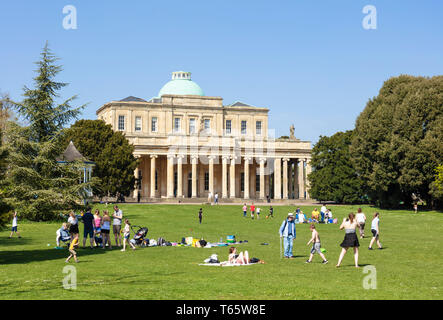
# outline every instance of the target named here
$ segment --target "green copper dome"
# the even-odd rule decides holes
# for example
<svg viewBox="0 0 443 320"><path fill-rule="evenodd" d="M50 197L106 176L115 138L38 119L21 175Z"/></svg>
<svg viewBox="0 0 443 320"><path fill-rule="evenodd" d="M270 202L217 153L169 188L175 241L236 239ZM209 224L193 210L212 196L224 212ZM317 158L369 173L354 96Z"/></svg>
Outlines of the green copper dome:
<svg viewBox="0 0 443 320"><path fill-rule="evenodd" d="M158 97L168 94L177 95L193 95L204 96L203 92L199 85L191 80L191 73L182 71L172 72L172 80L167 83L163 86L159 92Z"/></svg>

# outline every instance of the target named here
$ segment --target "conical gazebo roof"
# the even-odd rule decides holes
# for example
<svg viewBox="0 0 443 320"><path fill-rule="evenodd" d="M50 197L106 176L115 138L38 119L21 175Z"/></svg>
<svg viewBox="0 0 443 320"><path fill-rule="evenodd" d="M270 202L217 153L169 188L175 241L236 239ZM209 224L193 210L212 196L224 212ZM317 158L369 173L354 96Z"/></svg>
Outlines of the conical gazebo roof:
<svg viewBox="0 0 443 320"><path fill-rule="evenodd" d="M84 157L77 149L72 141L71 140L68 146L64 152L56 159L59 162L65 162L82 161L86 163L93 163L93 162Z"/></svg>

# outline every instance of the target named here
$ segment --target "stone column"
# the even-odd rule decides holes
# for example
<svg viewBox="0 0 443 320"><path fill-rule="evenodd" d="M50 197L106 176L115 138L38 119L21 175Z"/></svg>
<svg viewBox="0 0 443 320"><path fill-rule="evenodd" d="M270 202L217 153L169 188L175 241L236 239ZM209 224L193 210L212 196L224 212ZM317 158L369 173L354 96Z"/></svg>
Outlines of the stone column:
<svg viewBox="0 0 443 320"><path fill-rule="evenodd" d="M227 178L227 164L229 157L227 156L223 156L222 159L222 198L226 198L228 197Z"/></svg>
<svg viewBox="0 0 443 320"><path fill-rule="evenodd" d="M236 157L234 156L231 157L230 170L230 198L234 198L236 197L235 178L235 163Z"/></svg>
<svg viewBox="0 0 443 320"><path fill-rule="evenodd" d="M182 198L183 196L183 183L182 166L184 155L178 155L177 158L177 198Z"/></svg>
<svg viewBox="0 0 443 320"><path fill-rule="evenodd" d="M215 196L214 191L214 162L215 156L212 155L208 157L209 161L209 191L213 197Z"/></svg>
<svg viewBox="0 0 443 320"><path fill-rule="evenodd" d="M137 200L138 190L138 180L137 180L139 177L139 169L137 166L134 171L134 175L135 179L133 195L133 199ZM140 155L134 155L134 158L138 159L139 163L140 161ZM85 172L85 183L86 181L86 170Z"/></svg>
<svg viewBox="0 0 443 320"><path fill-rule="evenodd" d="M156 163L156 158L159 156L155 155L151 155L150 158L151 158L150 175L150 196L151 198L155 198L155 181Z"/></svg>
<svg viewBox="0 0 443 320"><path fill-rule="evenodd" d="M274 161L274 199L281 199L281 158L275 158Z"/></svg>
<svg viewBox="0 0 443 320"><path fill-rule="evenodd" d="M197 196L197 169L198 155L193 155L191 156L192 168L192 198L196 198Z"/></svg>
<svg viewBox="0 0 443 320"><path fill-rule="evenodd" d="M306 199L310 199L310 194L309 192L310 186L308 178L308 176L311 172L311 170L310 159L305 159L306 163L306 180L305 178L306 186Z"/></svg>
<svg viewBox="0 0 443 320"><path fill-rule="evenodd" d="M173 198L174 196L174 160L175 156L173 155L168 155L167 158L167 198Z"/></svg>
<svg viewBox="0 0 443 320"><path fill-rule="evenodd" d="M261 158L259 159L260 163L260 172L259 170L260 178L260 199L265 199L265 169L264 165L266 160L266 158Z"/></svg>
<svg viewBox="0 0 443 320"><path fill-rule="evenodd" d="M299 199L304 199L304 185L304 163L302 159L298 159L298 166L297 170L298 174L299 195Z"/></svg>
<svg viewBox="0 0 443 320"><path fill-rule="evenodd" d="M293 191L293 187L292 170L292 160L289 160L288 165L288 184L289 187L288 196L289 199L292 199Z"/></svg>
<svg viewBox="0 0 443 320"><path fill-rule="evenodd" d="M244 160L244 199L249 199L249 163L251 159L250 157L245 157Z"/></svg>
<svg viewBox="0 0 443 320"><path fill-rule="evenodd" d="M283 199L288 199L288 164L289 158L283 158Z"/></svg>

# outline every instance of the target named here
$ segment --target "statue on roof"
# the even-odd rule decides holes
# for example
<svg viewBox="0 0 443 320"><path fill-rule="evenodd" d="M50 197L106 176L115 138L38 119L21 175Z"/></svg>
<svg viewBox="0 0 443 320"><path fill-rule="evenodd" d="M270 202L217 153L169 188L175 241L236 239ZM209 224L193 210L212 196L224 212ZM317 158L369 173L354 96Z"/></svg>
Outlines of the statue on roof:
<svg viewBox="0 0 443 320"><path fill-rule="evenodd" d="M295 128L293 124L290 126L290 139L295 139L294 132L295 132Z"/></svg>

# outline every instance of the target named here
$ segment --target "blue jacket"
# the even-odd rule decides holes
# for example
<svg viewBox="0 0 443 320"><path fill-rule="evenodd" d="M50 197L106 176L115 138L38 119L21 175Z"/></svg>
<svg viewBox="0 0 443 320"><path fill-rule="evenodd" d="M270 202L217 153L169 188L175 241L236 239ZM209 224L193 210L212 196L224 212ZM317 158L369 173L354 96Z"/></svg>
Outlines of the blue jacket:
<svg viewBox="0 0 443 320"><path fill-rule="evenodd" d="M284 220L279 230L280 235L286 237L288 236L288 231L290 225L292 228L292 234L295 239L296 235L296 229L294 219L291 224L287 218L286 220Z"/></svg>

